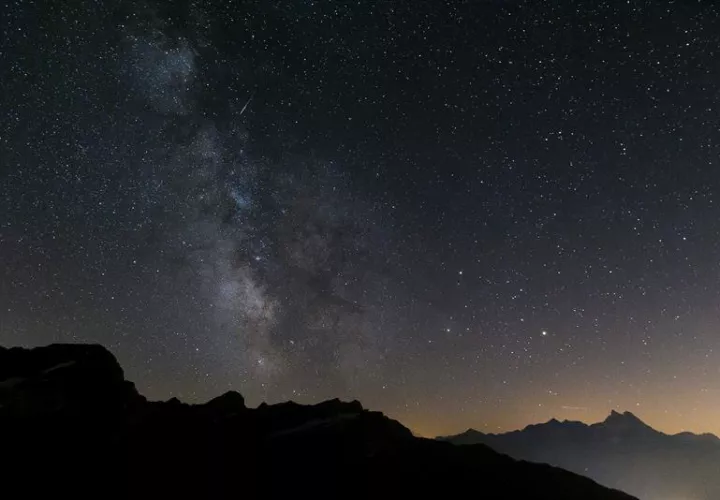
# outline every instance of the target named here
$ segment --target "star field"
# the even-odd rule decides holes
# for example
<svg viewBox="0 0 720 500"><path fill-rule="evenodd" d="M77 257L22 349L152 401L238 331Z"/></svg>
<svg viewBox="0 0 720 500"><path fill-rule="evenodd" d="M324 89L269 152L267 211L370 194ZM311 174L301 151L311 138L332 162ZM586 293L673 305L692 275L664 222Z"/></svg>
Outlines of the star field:
<svg viewBox="0 0 720 500"><path fill-rule="evenodd" d="M422 435L447 434L469 427L500 431L555 417L595 421L612 409L631 410L657 429L720 432L720 334L720 169L720 17L712 2L473 1L469 2L395 2L388 4L337 1L221 2L6 2L1 18L0 79L0 344L36 345L57 342L99 342L111 348L144 395L200 402L231 388L242 392L250 402L355 398L398 419Z"/></svg>

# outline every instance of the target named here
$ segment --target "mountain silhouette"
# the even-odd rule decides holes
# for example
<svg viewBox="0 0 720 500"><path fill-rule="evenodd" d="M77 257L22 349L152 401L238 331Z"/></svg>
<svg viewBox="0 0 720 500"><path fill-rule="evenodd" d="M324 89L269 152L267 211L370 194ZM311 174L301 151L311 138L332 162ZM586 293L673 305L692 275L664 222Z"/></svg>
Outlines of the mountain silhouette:
<svg viewBox="0 0 720 500"><path fill-rule="evenodd" d="M644 432L649 430L652 431L652 428L645 423L632 413L628 411L621 413L612 410L609 416L600 424L608 429L612 429L616 432Z"/></svg>
<svg viewBox="0 0 720 500"><path fill-rule="evenodd" d="M498 452L508 454L514 458L553 465L588 476L602 484L625 491L644 499L670 500L680 498L690 498L694 500L717 500L720 495L720 439L711 434L696 435L688 432L670 435L655 430L631 412L620 413L613 410L604 421L589 425L581 422L551 420L545 423L530 425L521 430L498 434L487 434L471 429L459 435L437 438L458 445L486 444Z"/></svg>
<svg viewBox="0 0 720 500"><path fill-rule="evenodd" d="M406 427L378 412L368 411L358 402L327 401L316 405L303 405L291 402L248 408L242 395L232 391L199 405L190 405L174 399L164 402L146 401L125 378L115 358L100 345L53 345L32 349L0 349L0 423L2 431L2 491L9 498L197 499L252 498L403 498L471 494L479 498L630 500L631 496L599 485L590 479L554 467L513 460L481 444L461 447L435 440L414 437Z"/></svg>

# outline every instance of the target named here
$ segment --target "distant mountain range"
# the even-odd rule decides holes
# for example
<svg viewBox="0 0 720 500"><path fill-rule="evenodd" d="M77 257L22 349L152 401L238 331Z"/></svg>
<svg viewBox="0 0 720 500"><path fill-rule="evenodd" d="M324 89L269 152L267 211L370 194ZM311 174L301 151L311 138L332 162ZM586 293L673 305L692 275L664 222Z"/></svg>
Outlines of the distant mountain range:
<svg viewBox="0 0 720 500"><path fill-rule="evenodd" d="M165 402L148 402L125 377L115 358L100 345L54 345L30 350L0 348L0 458L2 498L145 499L196 499L441 498L589 500L632 500L631 496L599 485L590 479L550 466L517 461L481 445L458 447L448 443L414 437L407 428L377 412L366 411L358 402L327 401L313 406L286 403L247 408L243 396L232 391L201 405L187 405L175 399Z"/></svg>
<svg viewBox="0 0 720 500"><path fill-rule="evenodd" d="M607 486L619 489L647 500L720 500L720 439L712 434L693 434L688 432L670 435L655 430L630 412L620 413L614 411L602 422L590 425L580 422L551 420L542 424L531 425L521 430L499 434L487 434L471 429L459 435L437 438L458 445L485 444L499 452L508 454L514 458L553 465L587 476Z"/></svg>

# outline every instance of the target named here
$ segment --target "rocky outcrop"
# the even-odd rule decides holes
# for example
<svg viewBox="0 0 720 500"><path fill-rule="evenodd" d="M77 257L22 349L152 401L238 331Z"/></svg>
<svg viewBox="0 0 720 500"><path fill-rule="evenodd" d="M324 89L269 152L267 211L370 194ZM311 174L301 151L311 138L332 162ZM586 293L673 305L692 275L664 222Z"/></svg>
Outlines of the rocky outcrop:
<svg viewBox="0 0 720 500"><path fill-rule="evenodd" d="M10 349L0 348L0 415L14 415L27 417L48 415L65 412L86 415L101 412L121 412L145 401L137 392L133 384L125 380L122 368L112 354L100 345L81 345L55 344L49 346L32 349L14 348Z"/></svg>

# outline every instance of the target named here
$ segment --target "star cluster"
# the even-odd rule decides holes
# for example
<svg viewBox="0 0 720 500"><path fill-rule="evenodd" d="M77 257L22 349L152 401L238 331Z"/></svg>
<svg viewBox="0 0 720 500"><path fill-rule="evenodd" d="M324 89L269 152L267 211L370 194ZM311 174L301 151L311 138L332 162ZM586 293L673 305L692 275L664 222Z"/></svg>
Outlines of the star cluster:
<svg viewBox="0 0 720 500"><path fill-rule="evenodd" d="M720 26L719 11L709 2L486 1L470 2L206 2L197 0L170 2L8 2L1 20L0 128L0 343L101 342L117 355L129 376L148 397L202 401L232 387L254 402L291 399L306 402L332 397L354 398L396 417L421 434L449 433L470 426L487 430L508 429L551 417L596 420L613 408L630 409L660 429L720 432L716 421L719 374L720 208L718 201Z"/></svg>

